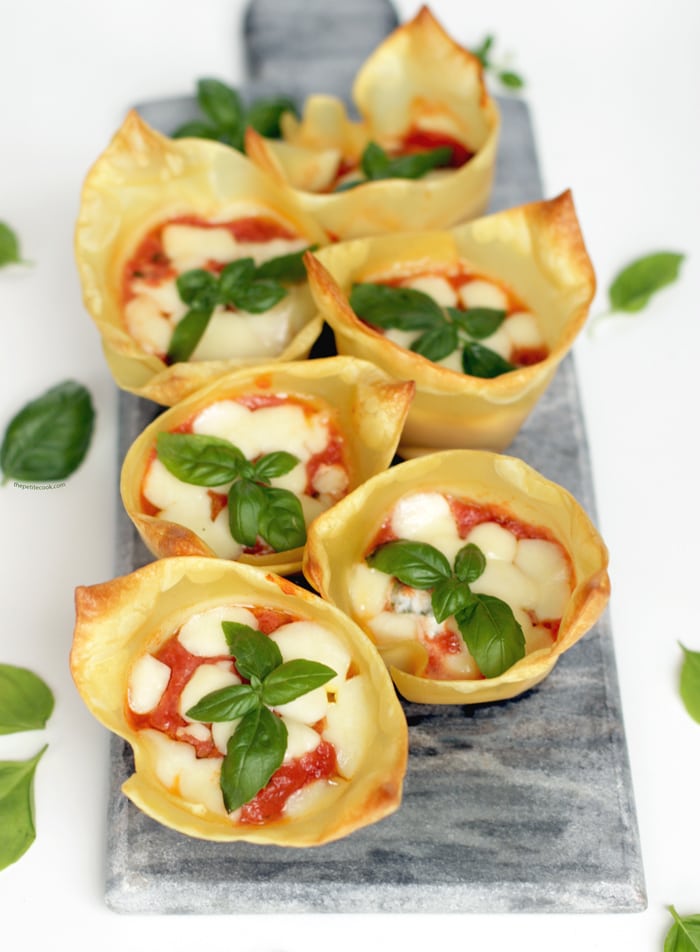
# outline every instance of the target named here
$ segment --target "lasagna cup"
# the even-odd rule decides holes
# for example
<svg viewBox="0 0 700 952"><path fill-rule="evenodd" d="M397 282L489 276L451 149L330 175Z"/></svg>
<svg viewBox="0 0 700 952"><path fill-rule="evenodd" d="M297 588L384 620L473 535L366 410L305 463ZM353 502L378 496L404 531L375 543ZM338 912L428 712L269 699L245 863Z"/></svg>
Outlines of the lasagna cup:
<svg viewBox="0 0 700 952"><path fill-rule="evenodd" d="M230 372L159 415L136 439L126 454L121 473L121 494L126 511L154 556L196 555L225 558L253 564L284 575L300 570L308 523L350 491L391 464L414 389L412 382L397 382L372 365L346 356L267 365Z"/></svg>
<svg viewBox="0 0 700 952"><path fill-rule="evenodd" d="M424 6L412 20L399 27L373 52L358 73L351 93L361 121L351 121L341 100L325 95L313 95L306 101L301 122L290 112L282 118L282 140L267 139L248 129L245 149L253 161L278 181L294 188L303 207L313 214L331 236L340 239L412 229L442 228L481 214L487 207L493 182L499 127L499 113L485 86L481 63L473 54L453 41Z"/></svg>
<svg viewBox="0 0 700 952"><path fill-rule="evenodd" d="M307 847L340 838L395 811L399 805L407 755L407 724L382 660L360 630L337 609L278 576L221 560L182 557L156 561L127 576L76 590L76 623L70 661L75 683L90 712L105 726L132 746L136 770L122 786L127 797L151 818L184 834L203 839Z"/></svg>
<svg viewBox="0 0 700 952"><path fill-rule="evenodd" d="M570 192L556 198L503 211L445 231L379 236L342 243L306 255L310 286L319 308L334 331L337 351L370 361L395 377L416 381L416 393L402 436L399 454L408 458L443 449L474 448L501 451L508 446L550 382L586 320L595 289L594 272L583 241Z"/></svg>
<svg viewBox="0 0 700 952"><path fill-rule="evenodd" d="M534 686L551 671L558 658L593 626L609 600L607 549L585 512L570 494L518 459L484 451L446 451L403 463L368 481L315 521L310 531L304 558L304 574L318 592L357 622L379 649L401 694L410 701L441 704L468 704L513 698Z"/></svg>
<svg viewBox="0 0 700 952"><path fill-rule="evenodd" d="M325 233L311 217L300 209L290 190L279 187L235 150L214 141L198 139L170 140L151 129L134 111L130 113L104 153L99 157L84 182L75 239L75 250L85 305L100 332L107 361L118 386L168 406L228 369L276 359L291 360L307 356L322 328L307 287L301 251L325 243Z"/></svg>

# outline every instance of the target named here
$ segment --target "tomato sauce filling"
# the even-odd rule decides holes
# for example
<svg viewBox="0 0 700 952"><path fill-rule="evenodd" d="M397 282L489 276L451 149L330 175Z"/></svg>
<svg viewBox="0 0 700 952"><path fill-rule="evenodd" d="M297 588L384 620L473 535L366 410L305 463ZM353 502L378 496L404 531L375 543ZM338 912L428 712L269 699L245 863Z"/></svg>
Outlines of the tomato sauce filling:
<svg viewBox="0 0 700 952"><path fill-rule="evenodd" d="M249 682L236 670L234 657L227 655L205 657L192 654L181 644L176 631L152 656L169 667L171 672L168 684L155 708L146 714L135 713L126 703L126 719L131 728L137 731L147 729L157 730L175 741L189 743L194 747L197 758L224 758L211 737L204 741L188 730L192 725L179 712L180 697L184 688L198 667L203 664L230 663L231 671L237 674L245 684ZM282 764L259 793L241 808L239 822L246 824L260 824L280 818L290 796L315 780L327 780L338 776L336 750L328 741L322 740L314 750ZM277 610L255 606L247 608L255 615L258 629L268 635L283 625L300 620L291 614Z"/></svg>
<svg viewBox="0 0 700 952"><path fill-rule="evenodd" d="M310 456L306 463L306 483L303 493L313 498L318 498L320 494L314 487L314 479L322 466L338 466L349 472L346 451L346 440L332 418L328 417L324 420L328 435L326 446L318 452ZM308 419L324 409L295 395L270 393L248 393L230 398L253 412L260 409L291 404L301 407ZM146 481L150 467L157 456L155 445L151 450L145 467L140 490L140 507L143 514L155 517L162 511L150 501L145 490ZM227 493L208 488L207 493L210 499L210 516L212 523L229 503ZM274 551L263 541L259 539L255 546L244 547L244 553L251 555L267 554ZM198 413L167 432L192 433Z"/></svg>

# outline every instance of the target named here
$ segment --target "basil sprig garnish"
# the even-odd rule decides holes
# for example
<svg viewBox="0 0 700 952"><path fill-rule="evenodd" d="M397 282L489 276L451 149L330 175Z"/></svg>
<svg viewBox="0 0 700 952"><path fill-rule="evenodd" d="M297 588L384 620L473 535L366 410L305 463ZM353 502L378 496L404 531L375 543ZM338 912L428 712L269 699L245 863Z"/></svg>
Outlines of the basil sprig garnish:
<svg viewBox="0 0 700 952"><path fill-rule="evenodd" d="M394 178L409 179L417 179L437 168L448 166L452 158L453 150L448 146L443 146L430 150L392 158L381 146L371 141L364 149L360 162L360 177L346 181L337 187L335 191L345 191L367 182Z"/></svg>
<svg viewBox="0 0 700 952"><path fill-rule="evenodd" d="M206 695L186 713L189 718L208 723L239 720L229 741L222 765L220 784L226 810L231 812L248 802L264 787L283 762L288 734L285 724L270 708L288 703L330 681L338 673L322 663L301 659L284 662L278 645L263 633L243 624L232 622L221 622L225 637L239 674L249 682L220 689Z"/></svg>
<svg viewBox="0 0 700 952"><path fill-rule="evenodd" d="M50 482L67 478L81 465L89 448L94 427L95 413L90 394L83 385L69 380L52 387L39 397L26 404L8 424L0 449L0 462L5 482L11 479L30 482Z"/></svg>
<svg viewBox="0 0 700 952"><path fill-rule="evenodd" d="M231 482L227 497L229 525L232 536L241 545L252 548L260 537L276 551L284 551L304 545L306 538L306 527L300 500L292 491L270 485L270 479L288 474L300 461L291 453L280 451L266 454L250 462L240 449L227 440L208 435L164 432L158 435L156 448L158 458L171 473L183 482L207 487L222 486Z"/></svg>
<svg viewBox="0 0 700 952"><path fill-rule="evenodd" d="M457 552L453 568L441 551L426 543L404 540L399 540L383 544L366 558L370 567L394 576L403 584L419 590L432 589L431 604L436 621L440 624L453 614L466 645L483 675L488 678L499 676L525 655L525 641L523 632L510 607L506 602L492 595L471 592L470 585L482 575L487 562L480 549L470 542Z"/></svg>
<svg viewBox="0 0 700 952"><path fill-rule="evenodd" d="M216 306L236 308L254 314L263 313L274 306L287 295L288 291L281 282L295 283L305 279L306 273L302 257L308 249L304 248L299 251L274 258L257 266L252 258L242 258L229 263L222 270L218 276L205 269L194 269L181 273L175 281L179 297L190 308L175 327L168 349L167 362L172 363L188 360L200 342Z"/></svg>
<svg viewBox="0 0 700 952"><path fill-rule="evenodd" d="M197 82L197 103L205 118L191 121L181 126L172 134L174 138L195 137L219 141L244 153L245 130L249 125L262 135L271 138L277 138L281 135L280 118L286 112L297 113L295 103L288 97L275 97L256 100L246 108L237 90L215 78L204 78Z"/></svg>
<svg viewBox="0 0 700 952"><path fill-rule="evenodd" d="M479 342L494 333L505 320L506 311L480 307L463 310L453 307L442 307L429 295L415 289L381 284L360 283L353 286L349 299L351 307L360 318L382 329L394 329L423 332L411 343L410 350L432 361L441 361L456 350L461 349L463 371L471 376L492 378L517 368L494 351Z"/></svg>
<svg viewBox="0 0 700 952"><path fill-rule="evenodd" d="M20 248L20 243L16 233L7 223L0 221L0 267L13 264L23 264L27 263L22 259Z"/></svg>
<svg viewBox="0 0 700 952"><path fill-rule="evenodd" d="M642 310L657 291L677 280L684 255L672 252L657 252L637 259L620 271L611 285L609 291L609 299L612 310L633 313Z"/></svg>
<svg viewBox="0 0 700 952"><path fill-rule="evenodd" d="M480 61L485 71L495 76L504 87L512 91L517 91L523 88L525 84L523 77L518 73L511 69L500 66L493 62L492 57L492 51L494 44L496 38L492 35L487 35L479 46L471 51Z"/></svg>

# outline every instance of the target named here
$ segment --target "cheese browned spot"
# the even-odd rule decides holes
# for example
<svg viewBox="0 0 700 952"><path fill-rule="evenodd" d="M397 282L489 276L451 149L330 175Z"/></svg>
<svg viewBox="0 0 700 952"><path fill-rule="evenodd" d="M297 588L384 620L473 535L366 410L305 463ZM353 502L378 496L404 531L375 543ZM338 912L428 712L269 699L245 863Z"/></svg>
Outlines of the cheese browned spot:
<svg viewBox="0 0 700 952"><path fill-rule="evenodd" d="M427 491L408 495L400 500L389 515L381 537L382 542L404 539L429 544L444 554L452 567L458 551L469 543L475 544L485 556L486 564L483 574L469 586L473 593L495 595L510 606L525 635L527 653L551 647L573 586L570 561L562 546L536 529L517 523L505 514L462 501L457 501L438 492ZM461 636L453 616L438 624L432 611L430 590L417 590L362 562L354 565L350 574L350 592L354 617L370 631L380 648L404 641L418 641L427 649L431 676L440 679L477 678L480 673ZM472 526L465 532L459 527ZM468 508L470 519L464 518Z"/></svg>

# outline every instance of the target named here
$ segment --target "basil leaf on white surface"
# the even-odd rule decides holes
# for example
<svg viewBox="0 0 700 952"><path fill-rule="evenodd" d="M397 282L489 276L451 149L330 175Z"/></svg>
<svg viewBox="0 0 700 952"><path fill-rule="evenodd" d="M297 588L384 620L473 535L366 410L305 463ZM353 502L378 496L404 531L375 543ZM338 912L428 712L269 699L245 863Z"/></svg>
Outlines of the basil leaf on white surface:
<svg viewBox="0 0 700 952"><path fill-rule="evenodd" d="M0 664L0 735L32 730L41 729L45 726L54 708L54 696L47 684L33 672L25 668L6 664Z"/></svg>
<svg viewBox="0 0 700 952"><path fill-rule="evenodd" d="M690 716L700 724L700 652L690 650L681 644L684 656L680 677L680 695L686 709Z"/></svg>
<svg viewBox="0 0 700 952"><path fill-rule="evenodd" d="M13 230L7 223L0 221L0 267L13 264L21 264L25 263L21 257L20 244L17 234Z"/></svg>
<svg viewBox="0 0 700 952"><path fill-rule="evenodd" d="M696 914L685 917L681 917L673 906L668 906L669 910L675 922L671 927L665 939L664 946L664 952L700 952L700 915Z"/></svg>
<svg viewBox="0 0 700 952"><path fill-rule="evenodd" d="M612 310L633 313L643 310L656 292L678 280L681 265L685 255L673 252L657 252L637 259L625 267L615 278L609 289L609 299Z"/></svg>
<svg viewBox="0 0 700 952"><path fill-rule="evenodd" d="M36 835L34 797L34 778L37 766L46 749L46 745L32 758L26 761L0 761L0 871L19 860L35 840Z"/></svg>

